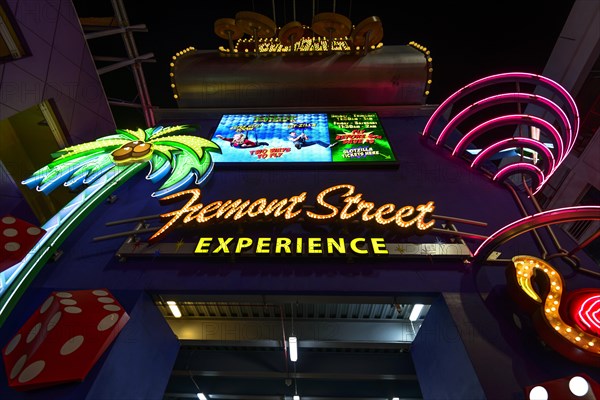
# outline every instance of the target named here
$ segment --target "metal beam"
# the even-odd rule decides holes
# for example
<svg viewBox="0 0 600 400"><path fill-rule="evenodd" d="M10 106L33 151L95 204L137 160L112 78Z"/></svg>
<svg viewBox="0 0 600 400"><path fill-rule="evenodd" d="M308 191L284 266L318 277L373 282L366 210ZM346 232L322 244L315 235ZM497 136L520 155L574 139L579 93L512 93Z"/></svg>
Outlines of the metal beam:
<svg viewBox="0 0 600 400"><path fill-rule="evenodd" d="M108 226L112 226L120 224L128 223L132 222L145 221L151 219L156 219L160 218L160 214L155 214L157 215L152 215L136 217L126 219L111 221L106 223L105 225Z"/></svg>
<svg viewBox="0 0 600 400"><path fill-rule="evenodd" d="M176 301L177 303L188 302L194 302L201 303L205 302L226 303L237 303L241 306L249 304L273 305L296 304L410 304L415 303L430 304L438 297L437 293L428 295L415 293L385 296L343 295L345 296L325 295L278 295L226 294L222 295L216 294L197 294L161 293L156 297Z"/></svg>
<svg viewBox="0 0 600 400"><path fill-rule="evenodd" d="M141 64L135 63L133 66L132 70L138 91L141 104L147 126L151 127L155 125L155 118L150 99L150 96ZM111 0L116 19L117 19L119 26L124 27L130 26L125 7L122 0ZM126 30L122 35L128 57L132 59L137 58L139 55L133 34L131 30Z"/></svg>
<svg viewBox="0 0 600 400"><path fill-rule="evenodd" d="M297 378L321 381L325 380L398 381L415 379L415 371L410 352L356 351L332 351L306 350L300 352L296 367ZM219 378L243 379L250 378L279 379L291 369L291 362L286 359L284 349L274 350L252 350L225 348L215 349L199 349L185 346L181 350L173 367L173 376L189 376L190 372L196 376Z"/></svg>
<svg viewBox="0 0 600 400"><path fill-rule="evenodd" d="M383 399L390 400L392 394L401 398L421 398L417 375L402 375L390 376L391 379L377 379L376 377L358 376L366 379L355 379L357 375L349 374L344 376L338 375L321 375L323 379L311 374L298 374L282 372L264 377L258 377L253 374L246 375L242 371L239 377L217 377L202 375L193 375L198 383L199 389L212 399L214 395L229 396L239 396L243 399L248 399L252 396L259 396L263 399L278 395L290 400L294 390L292 379L297 382L298 391L302 399L313 397L328 399ZM194 394L199 391L193 384L189 374L182 370L182 375L172 375L165 393L185 393ZM288 387L285 383L286 379L291 383ZM307 375L316 377L313 379L307 378Z"/></svg>
<svg viewBox="0 0 600 400"><path fill-rule="evenodd" d="M355 374L341 373L323 373L297 372L293 375L298 379L325 380L344 381L344 380L359 381L378 381L382 380L389 381L413 381L417 379L416 374L371 374L359 373ZM192 375L196 377L208 377L252 379L278 379L283 380L290 375L286 372L270 371L219 371L197 370L172 370L172 376L184 376L188 377Z"/></svg>
<svg viewBox="0 0 600 400"><path fill-rule="evenodd" d="M154 53L147 53L140 56L112 64L108 66L104 67L98 69L98 74L101 75L121 68L127 66L141 62L145 61L149 61L151 62L156 60L149 60L154 57Z"/></svg>
<svg viewBox="0 0 600 400"><path fill-rule="evenodd" d="M119 28L103 30L91 33L85 34L85 39L88 40L102 37L111 36L117 34L122 34L129 31L144 32L149 32L145 24L139 24L137 25L132 25Z"/></svg>
<svg viewBox="0 0 600 400"><path fill-rule="evenodd" d="M291 395L295 389L292 381L297 383L298 392L303 400L311 396L335 399L389 399L391 393L402 398L418 398L420 394L418 381L410 352L354 351L347 352L311 350L302 351L297 363L292 367L286 358L283 350L249 350L226 347L218 349L213 348L201 349L183 346L175 363L171 377L166 389L167 394L194 394L201 391L208 395L237 396L244 399L251 399L254 395L265 399L275 396Z"/></svg>
<svg viewBox="0 0 600 400"><path fill-rule="evenodd" d="M462 260L472 256L469 249L464 243L386 243L387 257L392 258L398 257L407 258L427 258L450 259L458 259ZM200 256L194 252L197 245L196 243L172 243L163 242L151 245L147 243L135 246L130 243L125 243L119 248L118 253L125 257L141 257L154 256L157 250L164 256ZM444 233L449 235L476 238L483 240L488 237L448 230L441 230L433 228L432 232L440 234ZM260 257L262 256L251 252L227 255L230 257L240 258L251 257ZM306 254L298 253L299 254L281 255L277 256L284 258L304 257ZM203 256L216 258L223 257L222 254L208 254ZM339 257L355 258L357 256L350 252ZM93 240L102 240L108 238L112 238L120 234L115 234L110 237L98 237ZM123 232L120 236L128 236L130 232Z"/></svg>
<svg viewBox="0 0 600 400"><path fill-rule="evenodd" d="M214 394L210 393L210 400L292 400L292 396L272 395L261 395L257 396L251 395L223 394ZM198 398L196 394L188 393L179 393L171 392L165 394L164 400L169 400L192 399L197 400ZM306 396L302 395L301 400L348 400L348 397L328 396ZM389 396L370 397L361 397L355 400L390 400ZM422 400L422 397L401 397L400 400Z"/></svg>
<svg viewBox="0 0 600 400"><path fill-rule="evenodd" d="M409 351L411 342L398 342L400 343L363 341L359 342L339 341L327 341L301 340L298 344L299 349L340 349L351 350L355 349L366 350ZM281 349L283 345L281 340L259 340L237 341L233 342L231 341L209 340L186 340L182 342L183 346L198 348L214 348L225 347L229 348L234 347L248 349Z"/></svg>
<svg viewBox="0 0 600 400"><path fill-rule="evenodd" d="M157 227L152 227L150 228L146 228L127 231L111 234L95 237L94 236L93 241L98 241L107 240L120 237L125 237L137 235L143 233L155 232L159 229L161 228Z"/></svg>
<svg viewBox="0 0 600 400"><path fill-rule="evenodd" d="M93 56L93 59L96 61L107 62L118 62L128 60L128 58L124 57L104 56Z"/></svg>
<svg viewBox="0 0 600 400"><path fill-rule="evenodd" d="M109 100L108 103L113 106L123 107L141 109L142 105L138 103L123 101Z"/></svg>
<svg viewBox="0 0 600 400"><path fill-rule="evenodd" d="M300 320L294 322L294 334L298 336L301 347L303 341L320 341L362 343L369 344L375 342L391 344L400 344L412 342L420 326L419 322L412 325L409 321L394 321L318 320L306 321ZM263 341L267 340L278 341L282 339L282 322L276 319L261 320L257 319L246 320L221 318L215 319L184 319L166 318L175 335L182 341L199 341L208 340L229 342L232 346L234 342L245 341ZM291 334L289 319L286 323L286 333Z"/></svg>

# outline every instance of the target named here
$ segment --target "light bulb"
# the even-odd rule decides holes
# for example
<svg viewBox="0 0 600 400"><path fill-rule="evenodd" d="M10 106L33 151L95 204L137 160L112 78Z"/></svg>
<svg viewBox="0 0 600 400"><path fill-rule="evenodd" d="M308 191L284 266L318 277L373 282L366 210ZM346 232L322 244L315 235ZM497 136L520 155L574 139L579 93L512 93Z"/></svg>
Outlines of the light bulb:
<svg viewBox="0 0 600 400"><path fill-rule="evenodd" d="M297 338L293 336L289 336L290 359L292 362L296 362L298 358Z"/></svg>
<svg viewBox="0 0 600 400"><path fill-rule="evenodd" d="M409 317L409 320L412 322L416 321L418 319L421 312L424 306L423 304L415 304L413 307L413 308Z"/></svg>
<svg viewBox="0 0 600 400"><path fill-rule="evenodd" d="M175 318L180 318L182 315L175 301L167 301L167 304L172 313Z"/></svg>

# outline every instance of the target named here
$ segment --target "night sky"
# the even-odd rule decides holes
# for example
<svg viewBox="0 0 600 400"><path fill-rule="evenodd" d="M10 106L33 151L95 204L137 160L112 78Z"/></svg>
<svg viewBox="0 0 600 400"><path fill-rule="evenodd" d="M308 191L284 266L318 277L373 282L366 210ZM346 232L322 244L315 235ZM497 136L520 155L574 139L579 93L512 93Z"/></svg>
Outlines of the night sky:
<svg viewBox="0 0 600 400"><path fill-rule="evenodd" d="M433 4L428 2L395 2L387 0L351 1L305 1L275 0L275 15L273 11L273 1L261 0L198 2L191 9L189 1L173 0L162 2L159 8L146 1L123 0L130 20L130 24L146 24L150 32L134 34L140 53L154 52L157 63L144 63L144 70L153 105L163 108L175 107L168 74L171 57L178 51L189 46L204 50L217 49L219 45L227 46L227 42L214 34L214 21L219 18L234 18L237 11L256 11L275 19L279 27L294 19L294 4L296 20L310 26L314 7L315 13L335 11L348 17L355 24L370 16L376 15L382 20L384 31L383 45L403 45L413 40L427 47L433 59L433 81L427 103L437 104L464 85L490 74L514 71L541 73L566 20L574 1L568 0L551 3L541 0L486 2L474 7L472 2L445 2ZM103 75L102 79L109 97L128 101L135 100L136 93L131 72L124 69ZM109 1L73 0L80 17L113 16L113 11ZM125 50L120 37L89 40L92 53L96 55L125 56ZM132 124L137 117L117 111L115 117L118 123ZM202 12L195 11L199 7L206 7Z"/></svg>

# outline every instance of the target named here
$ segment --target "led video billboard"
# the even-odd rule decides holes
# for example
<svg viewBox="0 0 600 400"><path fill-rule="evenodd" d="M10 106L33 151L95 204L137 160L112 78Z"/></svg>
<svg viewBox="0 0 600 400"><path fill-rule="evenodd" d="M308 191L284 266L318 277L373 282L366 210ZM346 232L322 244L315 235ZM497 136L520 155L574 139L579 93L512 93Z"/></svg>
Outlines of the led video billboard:
<svg viewBox="0 0 600 400"><path fill-rule="evenodd" d="M213 154L213 158L216 163L317 163L352 164L369 163L394 165L397 161L377 114L373 112L345 113L287 114L224 114L211 139L221 147L221 154Z"/></svg>

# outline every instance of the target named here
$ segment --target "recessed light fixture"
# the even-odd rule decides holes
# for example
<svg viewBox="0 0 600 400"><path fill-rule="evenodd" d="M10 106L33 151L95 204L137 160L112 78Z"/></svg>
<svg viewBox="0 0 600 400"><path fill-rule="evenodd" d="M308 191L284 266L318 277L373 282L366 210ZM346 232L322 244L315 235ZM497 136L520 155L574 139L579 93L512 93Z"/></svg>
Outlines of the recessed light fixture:
<svg viewBox="0 0 600 400"><path fill-rule="evenodd" d="M298 358L298 356L297 337L293 336L289 336L289 341L290 359L292 362L296 362Z"/></svg>
<svg viewBox="0 0 600 400"><path fill-rule="evenodd" d="M412 322L416 321L419 317L422 310L424 306L423 304L415 304L413 307L413 308L409 317L409 320Z"/></svg>
<svg viewBox="0 0 600 400"><path fill-rule="evenodd" d="M167 301L167 304L172 313L175 318L180 318L182 315L180 310L177 305L175 301ZM198 394L198 398L200 395L201 394Z"/></svg>

